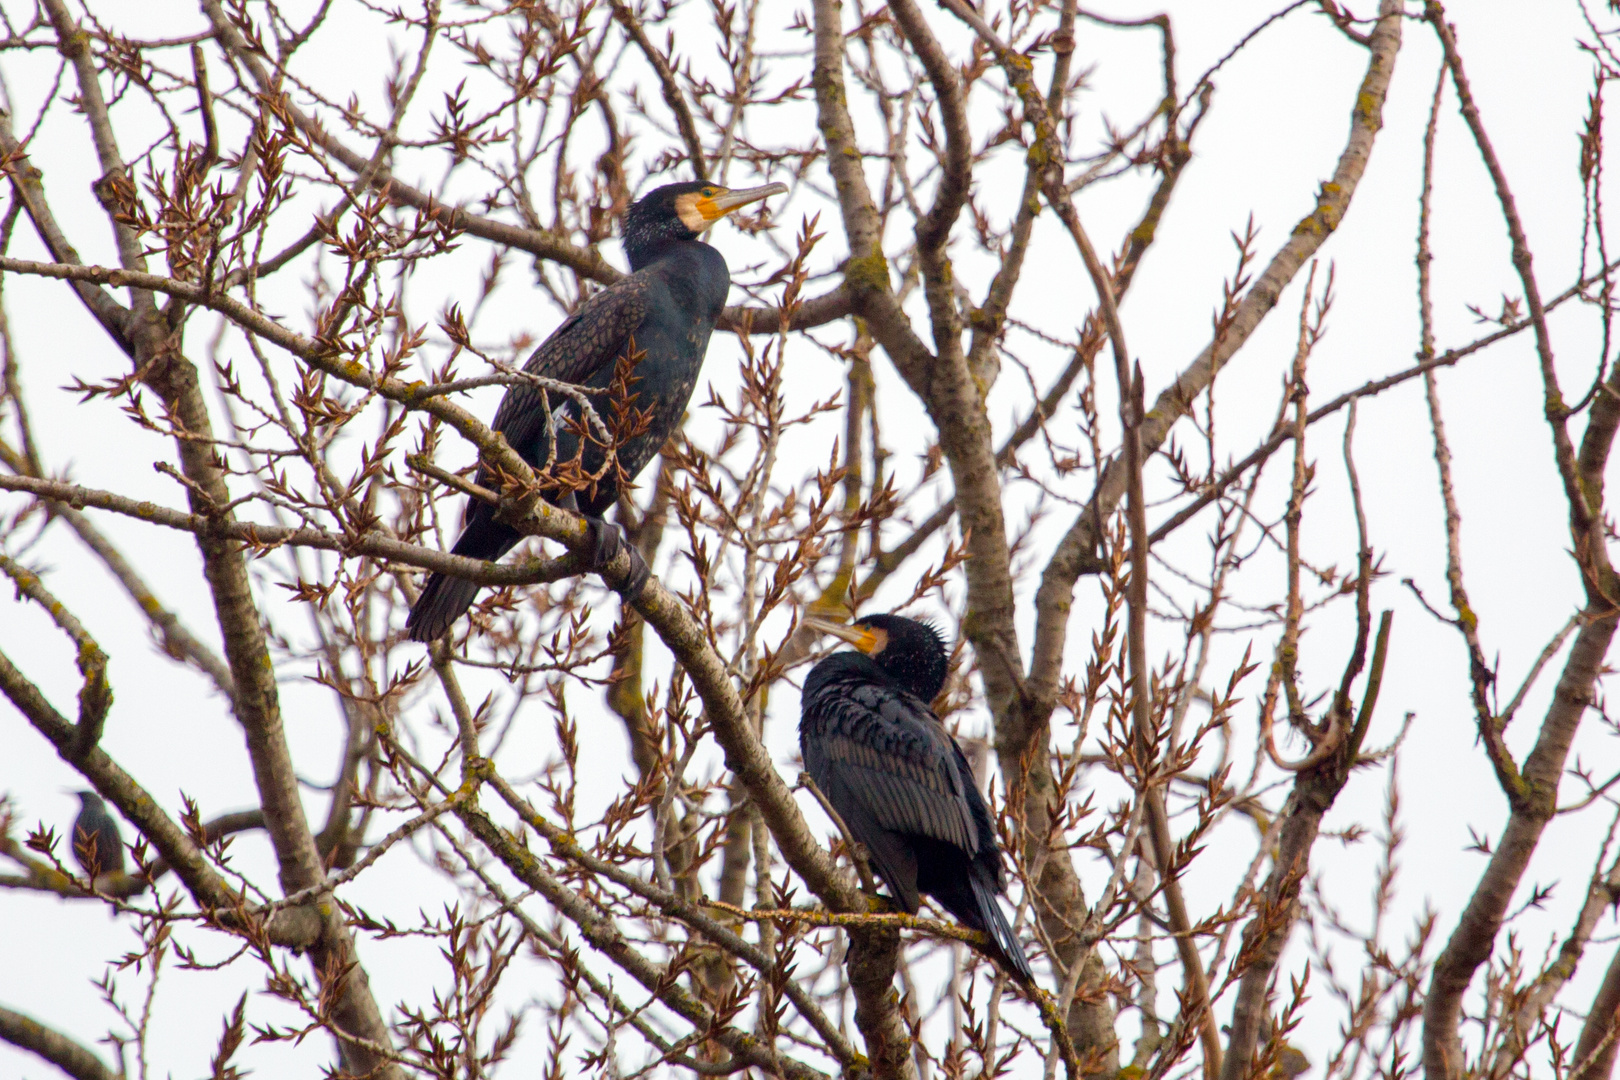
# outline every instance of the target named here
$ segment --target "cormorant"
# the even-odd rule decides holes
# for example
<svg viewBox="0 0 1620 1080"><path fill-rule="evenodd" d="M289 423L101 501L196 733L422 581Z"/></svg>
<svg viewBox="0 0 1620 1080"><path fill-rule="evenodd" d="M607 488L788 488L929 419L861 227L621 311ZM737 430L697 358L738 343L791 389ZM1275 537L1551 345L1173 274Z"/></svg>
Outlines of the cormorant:
<svg viewBox="0 0 1620 1080"><path fill-rule="evenodd" d="M535 350L524 366L525 372L592 388L598 413L609 424L606 405L620 360L638 355L628 393L643 429L617 446L617 466L627 480L633 479L658 452L682 418L697 379L715 321L723 310L731 280L722 254L697 237L728 213L788 189L780 182L736 191L703 180L661 186L632 205L625 214L622 243L633 273L591 297ZM555 462L567 462L579 451L579 406L571 399L551 400L534 385L518 383L507 390L492 425L525 460L537 467L546 462L555 444ZM612 470L593 486L553 501L585 515L590 531L591 569L601 569L624 547L631 557L631 574L622 595L633 601L650 573L635 547L625 544L622 530L601 520L620 494L617 476ZM433 573L406 619L410 639L425 642L437 639L469 608L481 586L467 580ZM471 499L465 527L452 551L486 561L501 558L523 535L495 519L495 506ZM587 473L595 473L605 462L605 448L588 438L581 463ZM500 485L482 469L478 481L491 488Z"/></svg>
<svg viewBox="0 0 1620 1080"><path fill-rule="evenodd" d="M803 683L800 741L805 768L836 810L901 908L915 915L922 893L933 897L963 924L988 934L992 953L1019 979L1028 984L1033 977L1021 945L996 899L1004 890L1004 869L990 815L961 749L929 707L947 676L948 654L939 632L931 625L895 615L871 615L848 626L807 617L807 626L841 637L859 651L835 653L816 664Z"/></svg>
<svg viewBox="0 0 1620 1080"><path fill-rule="evenodd" d="M72 839L73 854L77 862L92 879L111 873L122 873L125 868L125 854L118 825L113 817L109 814L101 797L92 791L83 790L76 793L81 801L81 809L74 823Z"/></svg>

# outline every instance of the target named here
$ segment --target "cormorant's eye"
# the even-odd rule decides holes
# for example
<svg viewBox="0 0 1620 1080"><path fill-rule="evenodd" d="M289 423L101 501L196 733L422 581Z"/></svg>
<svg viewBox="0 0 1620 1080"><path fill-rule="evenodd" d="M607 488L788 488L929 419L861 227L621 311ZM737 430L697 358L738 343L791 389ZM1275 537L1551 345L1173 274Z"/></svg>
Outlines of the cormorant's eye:
<svg viewBox="0 0 1620 1080"><path fill-rule="evenodd" d="M706 198L711 198L715 197L717 193L713 187L703 188L702 195Z"/></svg>

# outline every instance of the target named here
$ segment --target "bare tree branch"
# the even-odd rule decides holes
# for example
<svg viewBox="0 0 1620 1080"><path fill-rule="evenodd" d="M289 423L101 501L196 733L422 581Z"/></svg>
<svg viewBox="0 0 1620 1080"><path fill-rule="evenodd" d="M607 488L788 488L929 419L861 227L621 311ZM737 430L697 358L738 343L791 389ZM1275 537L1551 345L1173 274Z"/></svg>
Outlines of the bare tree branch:
<svg viewBox="0 0 1620 1080"><path fill-rule="evenodd" d="M119 1075L108 1069L95 1054L66 1035L51 1029L24 1014L0 1006L0 1039L32 1053L56 1066L76 1080L118 1080Z"/></svg>

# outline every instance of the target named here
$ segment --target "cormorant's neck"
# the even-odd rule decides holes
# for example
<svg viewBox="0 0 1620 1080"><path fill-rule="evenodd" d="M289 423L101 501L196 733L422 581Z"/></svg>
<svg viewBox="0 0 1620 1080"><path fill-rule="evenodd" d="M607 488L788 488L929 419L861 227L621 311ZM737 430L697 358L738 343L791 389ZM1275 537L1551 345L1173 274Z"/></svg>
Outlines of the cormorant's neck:
<svg viewBox="0 0 1620 1080"><path fill-rule="evenodd" d="M909 693L928 704L935 698L943 687L943 679L934 676L932 672L922 672L906 670L895 670L880 663L874 665L896 684Z"/></svg>
<svg viewBox="0 0 1620 1080"><path fill-rule="evenodd" d="M698 239L678 240L660 237L656 239L638 242L629 238L625 240L624 247L632 272L638 271L662 259L677 254L684 249L710 247Z"/></svg>
<svg viewBox="0 0 1620 1080"><path fill-rule="evenodd" d="M931 687L928 683L887 668L874 658L856 650L838 651L825 658L813 669L805 685L806 693L811 690L813 681L818 685L824 681L853 677L866 683L886 684L929 703L938 693L938 687Z"/></svg>

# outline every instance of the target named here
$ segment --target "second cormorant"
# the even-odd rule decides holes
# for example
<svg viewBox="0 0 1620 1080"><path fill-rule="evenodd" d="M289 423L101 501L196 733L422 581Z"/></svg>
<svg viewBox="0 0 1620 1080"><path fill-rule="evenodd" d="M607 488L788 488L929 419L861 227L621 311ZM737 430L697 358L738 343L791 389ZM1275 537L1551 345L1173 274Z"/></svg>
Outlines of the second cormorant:
<svg viewBox="0 0 1620 1080"><path fill-rule="evenodd" d="M82 790L75 792L81 802L81 809L73 825L72 848L75 859L92 879L111 873L122 873L125 868L125 853L118 825L107 809L101 797L93 791Z"/></svg>
<svg viewBox="0 0 1620 1080"><path fill-rule="evenodd" d="M872 615L849 626L808 617L805 625L843 638L859 651L835 653L816 664L804 682L800 730L804 765L903 910L915 915L922 895L930 895L963 924L987 934L993 955L1026 985L1033 979L1024 951L996 899L1004 890L1004 869L991 818L963 753L930 707L948 672L948 654L940 634L930 625L894 615Z"/></svg>
<svg viewBox="0 0 1620 1080"><path fill-rule="evenodd" d="M629 403L639 415L641 431L616 446L618 474L632 480L658 452L682 418L699 374L712 329L724 306L731 281L722 255L698 237L726 214L788 189L780 182L738 191L698 180L660 187L630 206L624 220L623 245L633 273L591 297L533 352L524 367L525 372L591 388L598 414L606 419L608 394L623 359L638 355L629 385ZM538 386L521 383L509 387L491 424L530 465L570 461L579 450L579 409L571 399L550 402ZM601 569L623 549L631 556L631 573L622 595L634 600L650 573L634 546L624 543L622 530L601 520L620 494L614 469L596 483L554 501L587 517L591 537L590 568ZM481 585L434 572L406 619L410 639L425 642L437 639L470 607ZM523 535L495 519L495 507L474 499L453 553L486 560L500 559ZM606 460L606 447L587 439L580 466L587 474L599 471ZM481 468L478 481L489 488L500 485Z"/></svg>

